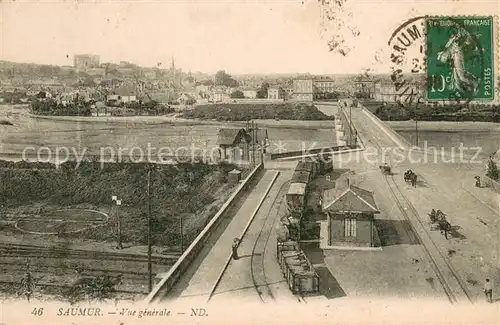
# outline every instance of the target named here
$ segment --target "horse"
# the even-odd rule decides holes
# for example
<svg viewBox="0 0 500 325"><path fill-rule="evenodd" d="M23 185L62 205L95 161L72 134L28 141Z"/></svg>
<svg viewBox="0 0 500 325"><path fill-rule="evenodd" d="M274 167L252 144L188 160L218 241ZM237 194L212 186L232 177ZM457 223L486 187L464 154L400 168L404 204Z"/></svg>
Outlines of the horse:
<svg viewBox="0 0 500 325"><path fill-rule="evenodd" d="M448 234L451 230L451 225L447 220L443 218L444 219L442 219L438 221L439 229L441 233L441 235L442 233L447 240L448 238Z"/></svg>
<svg viewBox="0 0 500 325"><path fill-rule="evenodd" d="M404 175L404 179L407 184L409 183L410 184L414 187L416 187L417 177L417 175L410 169L406 171Z"/></svg>
<svg viewBox="0 0 500 325"><path fill-rule="evenodd" d="M411 176L413 173L414 172L410 169L408 170L404 173L404 180L407 184L408 183L411 181Z"/></svg>
<svg viewBox="0 0 500 325"><path fill-rule="evenodd" d="M478 91L478 87L480 80L470 72L466 71L464 61L464 53L463 44L467 42L474 42L466 32L459 31L455 35L451 36L444 48L441 52L438 52L437 59L444 63L448 63L452 71L451 81L447 82L449 86L448 87L450 91L463 93L470 92L476 95Z"/></svg>

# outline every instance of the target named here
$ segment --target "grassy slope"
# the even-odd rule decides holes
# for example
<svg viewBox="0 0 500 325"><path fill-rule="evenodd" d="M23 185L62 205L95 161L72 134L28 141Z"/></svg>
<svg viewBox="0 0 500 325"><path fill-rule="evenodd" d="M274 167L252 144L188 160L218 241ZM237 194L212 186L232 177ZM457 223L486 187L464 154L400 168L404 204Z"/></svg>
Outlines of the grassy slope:
<svg viewBox="0 0 500 325"><path fill-rule="evenodd" d="M215 119L223 121L244 121L252 119L272 119L295 120L331 120L332 118L322 113L314 106L309 104L299 103L259 104L248 104L226 104L204 105L197 106L192 110L186 112L181 116L184 118L210 119Z"/></svg>
<svg viewBox="0 0 500 325"><path fill-rule="evenodd" d="M125 241L137 244L147 243L147 172L142 164L109 164L102 170L98 164L86 163L76 170L70 168L64 169L38 169L0 168L0 208L10 211L21 208L28 213L37 212L33 204L42 202L49 209L75 207L94 208L108 213L112 205L111 196L116 194L123 202L119 212L122 220L123 237ZM180 215L186 215L185 225L204 226L205 221L194 220L206 206L216 200L217 190L228 187L223 178L217 176L217 171L228 171L234 169L232 165L212 166L201 163L197 164L180 164L176 170L173 166L164 165L152 174L152 206L154 242L158 245L175 245L179 233L178 222ZM111 222L106 226L86 231L78 235L89 239L114 241L114 211L111 215ZM186 229L188 239L194 237L199 229Z"/></svg>

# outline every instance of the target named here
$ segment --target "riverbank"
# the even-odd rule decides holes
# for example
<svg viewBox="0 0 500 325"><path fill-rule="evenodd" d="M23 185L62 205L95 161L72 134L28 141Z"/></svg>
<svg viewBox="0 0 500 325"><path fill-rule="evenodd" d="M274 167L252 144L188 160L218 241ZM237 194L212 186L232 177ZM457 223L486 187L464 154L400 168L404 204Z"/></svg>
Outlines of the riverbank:
<svg viewBox="0 0 500 325"><path fill-rule="evenodd" d="M193 119L187 119L181 118L175 115L159 116L124 116L126 117L112 116L107 117L105 116L94 117L78 116L41 116L28 113L29 118L45 120L72 122L83 122L92 123L96 122L101 123L133 123L156 124L175 124L188 126L193 125L210 125L242 127L246 126L247 122L242 122L230 121L226 122L209 120ZM310 128L314 129L319 128L335 128L333 121L312 121L290 120L279 120L263 119L261 120L254 120L260 127L279 128Z"/></svg>

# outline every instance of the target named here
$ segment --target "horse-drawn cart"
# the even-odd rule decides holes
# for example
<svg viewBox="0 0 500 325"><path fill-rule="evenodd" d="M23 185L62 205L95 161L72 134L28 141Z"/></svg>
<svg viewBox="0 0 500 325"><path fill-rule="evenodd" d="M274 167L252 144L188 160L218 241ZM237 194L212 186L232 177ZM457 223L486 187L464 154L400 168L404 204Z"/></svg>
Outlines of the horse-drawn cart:
<svg viewBox="0 0 500 325"><path fill-rule="evenodd" d="M381 169L382 174L386 175L390 175L391 173L391 167L387 165L381 165L380 167L379 165L380 171Z"/></svg>

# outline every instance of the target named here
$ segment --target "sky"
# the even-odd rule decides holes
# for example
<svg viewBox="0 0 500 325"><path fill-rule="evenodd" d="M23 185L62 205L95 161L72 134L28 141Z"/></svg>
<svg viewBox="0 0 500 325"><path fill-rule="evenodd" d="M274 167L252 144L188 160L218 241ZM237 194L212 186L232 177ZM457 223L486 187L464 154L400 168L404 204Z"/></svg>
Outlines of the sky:
<svg viewBox="0 0 500 325"><path fill-rule="evenodd" d="M500 0L474 1L452 0L340 0L346 3L340 8L333 2L325 7L317 1L285 0L254 1L234 0L221 0L177 1L169 0L125 1L121 0L89 1L82 0L22 1L3 0L0 5L1 20L0 49L0 60L62 65L71 65L73 54L84 53L99 54L102 62L128 61L144 66L154 66L161 61L163 67L170 67L171 57L175 57L176 66L186 71L212 73L222 69L234 74L253 73L356 73L369 68L376 72L388 72L387 61L374 59L376 55L388 57L388 40L393 31L406 20L412 17L428 14L500 14ZM333 36L345 40L344 47L349 50L346 57L339 53L329 51L328 42ZM340 28L334 24L323 26L325 8L329 8L343 24Z"/></svg>

